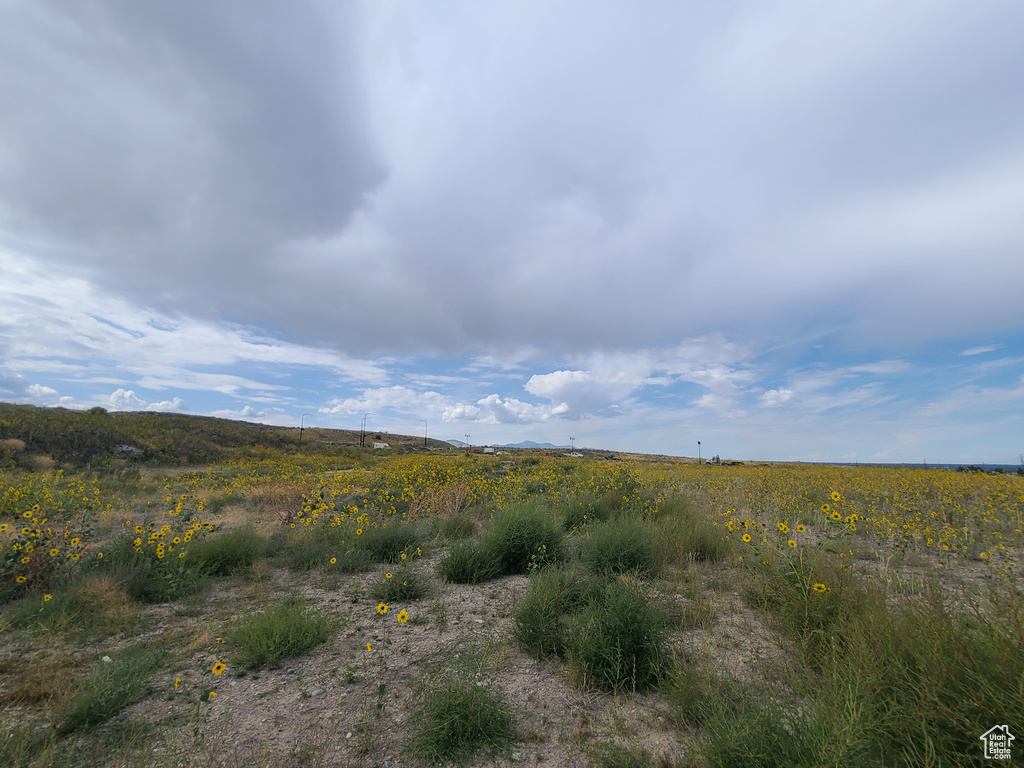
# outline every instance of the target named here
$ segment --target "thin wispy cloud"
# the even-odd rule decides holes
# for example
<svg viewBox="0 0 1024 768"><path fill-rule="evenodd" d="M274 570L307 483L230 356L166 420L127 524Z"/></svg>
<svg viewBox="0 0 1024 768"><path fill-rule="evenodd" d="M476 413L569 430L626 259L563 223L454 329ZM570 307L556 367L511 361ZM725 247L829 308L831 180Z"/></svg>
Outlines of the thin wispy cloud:
<svg viewBox="0 0 1024 768"><path fill-rule="evenodd" d="M0 14L0 399L49 405L188 411L273 422L349 426L371 411L383 429L474 435L474 442L534 440L691 454L699 438L723 456L772 458L1012 461L1021 450L1020 378L1024 373L1024 230L1018 204L1024 195L1024 50L1018 41L1024 7L1001 5L855 3L824 6L725 4L643 7L568 0L467 5L295 2L282 9L225 2L6 3Z"/></svg>

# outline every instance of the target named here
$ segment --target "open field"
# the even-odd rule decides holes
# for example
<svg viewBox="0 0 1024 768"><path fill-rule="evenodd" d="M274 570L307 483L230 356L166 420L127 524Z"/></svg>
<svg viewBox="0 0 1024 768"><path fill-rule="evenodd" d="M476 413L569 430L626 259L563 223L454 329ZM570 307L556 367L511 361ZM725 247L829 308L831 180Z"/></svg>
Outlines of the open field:
<svg viewBox="0 0 1024 768"><path fill-rule="evenodd" d="M474 765L659 766L982 765L981 734L998 724L1024 733L1024 612L1019 574L1024 516L1024 477L933 470L785 465L732 467L538 456L393 455L349 449L342 453L286 445L207 464L177 467L113 460L82 468L12 461L0 476L0 751L6 764L21 766L409 766L456 762Z"/></svg>

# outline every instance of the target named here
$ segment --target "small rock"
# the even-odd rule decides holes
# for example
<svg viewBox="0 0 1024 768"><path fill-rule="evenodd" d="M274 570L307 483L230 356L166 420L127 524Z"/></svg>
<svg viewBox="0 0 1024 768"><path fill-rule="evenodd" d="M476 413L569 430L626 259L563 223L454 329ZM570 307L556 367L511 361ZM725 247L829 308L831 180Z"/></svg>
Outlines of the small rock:
<svg viewBox="0 0 1024 768"><path fill-rule="evenodd" d="M111 663L112 661L111 657L107 656L103 656L101 660L105 663Z"/></svg>
<svg viewBox="0 0 1024 768"><path fill-rule="evenodd" d="M347 732L345 736L346 739L350 739L352 736L352 732Z"/></svg>
<svg viewBox="0 0 1024 768"><path fill-rule="evenodd" d="M480 619L474 619L474 622L478 624L484 624L484 620Z"/></svg>
<svg viewBox="0 0 1024 768"><path fill-rule="evenodd" d="M317 688L310 693L311 697L319 697L325 695L326 690Z"/></svg>

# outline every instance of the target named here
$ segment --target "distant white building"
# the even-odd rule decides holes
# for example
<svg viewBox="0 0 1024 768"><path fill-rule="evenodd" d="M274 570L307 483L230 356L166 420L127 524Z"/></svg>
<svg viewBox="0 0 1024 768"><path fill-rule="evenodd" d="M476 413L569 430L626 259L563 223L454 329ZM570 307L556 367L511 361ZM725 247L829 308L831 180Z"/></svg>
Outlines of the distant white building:
<svg viewBox="0 0 1024 768"><path fill-rule="evenodd" d="M388 443L379 442L375 442L373 445L374 449L389 449L390 447Z"/></svg>
<svg viewBox="0 0 1024 768"><path fill-rule="evenodd" d="M483 453L486 454L494 454L496 450L492 447L484 447L483 449Z"/></svg>

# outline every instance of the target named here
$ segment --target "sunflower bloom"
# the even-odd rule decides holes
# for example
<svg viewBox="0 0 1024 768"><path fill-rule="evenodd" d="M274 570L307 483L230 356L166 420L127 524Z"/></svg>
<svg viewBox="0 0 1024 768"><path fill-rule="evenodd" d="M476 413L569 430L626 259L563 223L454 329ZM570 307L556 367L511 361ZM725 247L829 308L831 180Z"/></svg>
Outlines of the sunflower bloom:
<svg viewBox="0 0 1024 768"><path fill-rule="evenodd" d="M223 673L226 669L226 665L221 662L217 662L212 666L211 672L215 675L219 675Z"/></svg>
<svg viewBox="0 0 1024 768"><path fill-rule="evenodd" d="M814 591L818 593L824 593L827 588L823 583L815 583L813 586Z"/></svg>
<svg viewBox="0 0 1024 768"><path fill-rule="evenodd" d="M787 545L792 548L796 548L797 547L797 543L795 540L791 539L787 541Z"/></svg>
<svg viewBox="0 0 1024 768"><path fill-rule="evenodd" d="M389 611L389 607L386 603L382 602L377 605L376 611L380 615L384 615Z"/></svg>
<svg viewBox="0 0 1024 768"><path fill-rule="evenodd" d="M399 612L396 618L398 622L403 624L407 622L409 617L407 610L403 610Z"/></svg>

